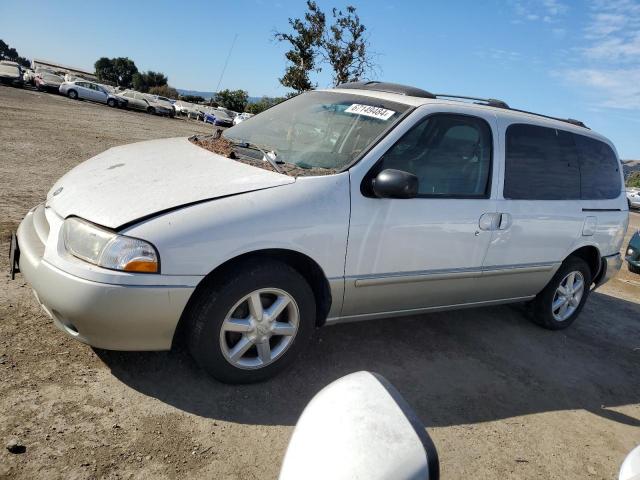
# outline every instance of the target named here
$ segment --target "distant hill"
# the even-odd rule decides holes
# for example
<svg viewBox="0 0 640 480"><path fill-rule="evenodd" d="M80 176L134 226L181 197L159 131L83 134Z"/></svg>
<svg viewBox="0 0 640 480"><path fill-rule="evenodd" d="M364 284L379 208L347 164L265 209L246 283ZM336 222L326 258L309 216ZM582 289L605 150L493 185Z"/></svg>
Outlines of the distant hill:
<svg viewBox="0 0 640 480"><path fill-rule="evenodd" d="M212 98L215 94L215 92L205 91L201 91L182 89L177 88L177 90L180 95L184 95L199 96L203 97L206 100ZM249 103L254 103L260 100L262 97L255 97L249 96Z"/></svg>
<svg viewBox="0 0 640 480"><path fill-rule="evenodd" d="M633 172L636 171L640 171L640 160L622 160L624 174L625 178Z"/></svg>

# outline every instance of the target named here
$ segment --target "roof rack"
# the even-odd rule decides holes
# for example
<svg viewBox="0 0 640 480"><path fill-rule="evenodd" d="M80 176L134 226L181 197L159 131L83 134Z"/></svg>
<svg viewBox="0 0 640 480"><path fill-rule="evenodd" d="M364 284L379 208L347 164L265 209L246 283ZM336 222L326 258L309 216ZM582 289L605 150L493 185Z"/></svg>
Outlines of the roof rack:
<svg viewBox="0 0 640 480"><path fill-rule="evenodd" d="M435 95L427 91L418 88L390 82L370 81L362 81L360 82L351 82L338 85L337 88L346 89L360 89L399 94L407 96L411 96L421 98L425 98L436 99Z"/></svg>
<svg viewBox="0 0 640 480"><path fill-rule="evenodd" d="M512 108L504 101L496 99L487 99L475 97L463 96L444 94L435 94L436 98L471 100L477 103L497 108L507 109L516 112L523 113L567 123L584 128L589 129L583 122L578 120L569 118L567 119L560 118L523 110Z"/></svg>
<svg viewBox="0 0 640 480"><path fill-rule="evenodd" d="M589 129L583 122L575 119L565 119L532 112L518 109L512 108L504 101L496 99L444 94L436 94L414 87L390 82L370 81L357 81L338 85L337 88L346 89L356 89L367 90L398 94L408 96L433 99L439 98L457 100L469 100L479 104L537 116L540 117L567 123L584 128Z"/></svg>
<svg viewBox="0 0 640 480"><path fill-rule="evenodd" d="M475 97L464 96L444 94L435 94L435 98L444 98L468 100L472 100L477 102L481 102L486 105L498 108L510 109L509 105L505 102L501 100L491 98L487 99Z"/></svg>
<svg viewBox="0 0 640 480"><path fill-rule="evenodd" d="M510 110L517 112L522 113L528 114L553 120L559 121L581 127L586 129L590 129L582 121L570 118L565 119L546 115L528 111L524 110L510 108Z"/></svg>

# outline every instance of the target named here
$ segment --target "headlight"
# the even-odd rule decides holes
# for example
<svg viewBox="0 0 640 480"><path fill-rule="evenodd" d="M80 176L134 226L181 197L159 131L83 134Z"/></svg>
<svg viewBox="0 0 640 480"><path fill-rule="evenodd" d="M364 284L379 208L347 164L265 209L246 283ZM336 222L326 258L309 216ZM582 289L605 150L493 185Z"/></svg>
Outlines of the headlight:
<svg viewBox="0 0 640 480"><path fill-rule="evenodd" d="M159 257L153 245L142 240L117 234L77 218L68 218L63 225L63 239L66 250L74 256L90 263L109 269L131 272L159 273Z"/></svg>

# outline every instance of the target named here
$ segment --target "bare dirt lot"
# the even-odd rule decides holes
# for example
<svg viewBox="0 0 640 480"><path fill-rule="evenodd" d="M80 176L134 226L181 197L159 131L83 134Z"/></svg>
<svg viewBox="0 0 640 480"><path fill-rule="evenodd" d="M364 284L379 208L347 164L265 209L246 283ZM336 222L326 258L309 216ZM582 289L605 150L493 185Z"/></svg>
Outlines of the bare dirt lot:
<svg viewBox="0 0 640 480"><path fill-rule="evenodd" d="M578 322L566 331L550 332L531 324L517 307L493 307L336 326L319 330L310 348L294 368L270 382L246 386L227 386L205 376L184 352L128 353L95 350L65 337L42 312L21 275L11 282L7 274L8 238L28 209L42 201L53 182L74 165L112 146L150 138L180 136L211 131L202 124L126 112L46 94L0 87L0 298L0 478L196 478L275 479L294 423L309 399L326 384L350 372L365 369L382 373L402 392L424 422L440 453L443 479L614 478L625 454L640 442L640 277L626 270L591 296ZM26 453L12 455L3 446L13 437L26 444ZM633 231L640 226L640 214L631 214Z"/></svg>

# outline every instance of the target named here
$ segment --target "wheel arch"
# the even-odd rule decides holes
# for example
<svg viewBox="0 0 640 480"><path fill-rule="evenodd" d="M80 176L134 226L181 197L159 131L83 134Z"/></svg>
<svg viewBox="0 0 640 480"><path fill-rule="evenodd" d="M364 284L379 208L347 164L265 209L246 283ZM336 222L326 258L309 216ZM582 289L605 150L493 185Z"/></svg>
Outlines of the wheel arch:
<svg viewBox="0 0 640 480"><path fill-rule="evenodd" d="M583 259L588 265L591 271L592 283L597 283L599 276L602 272L602 257L598 248L594 245L584 245L572 251L566 258L573 256Z"/></svg>
<svg viewBox="0 0 640 480"><path fill-rule="evenodd" d="M316 326L324 325L332 304L332 297L329 282L323 270L318 263L306 254L294 250L279 248L271 248L253 251L241 254L226 261L215 268L202 279L192 294L180 318L173 337L172 346L176 346L183 340L192 303L199 293L223 274L229 271L239 264L248 260L259 261L263 259L277 260L287 264L300 273L308 282L313 292L316 302Z"/></svg>

